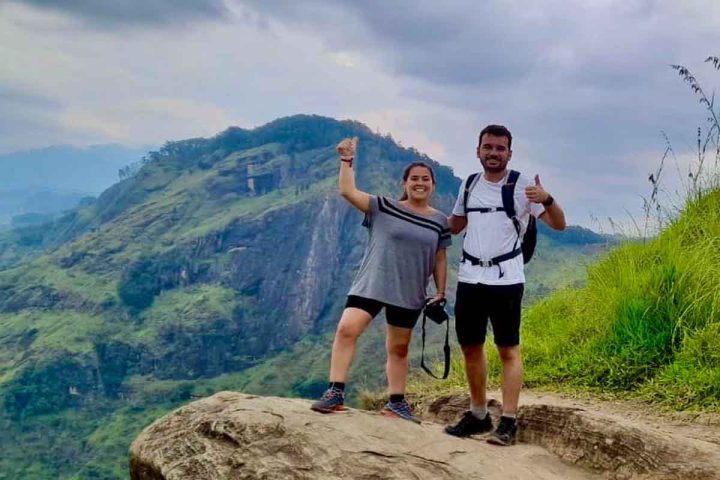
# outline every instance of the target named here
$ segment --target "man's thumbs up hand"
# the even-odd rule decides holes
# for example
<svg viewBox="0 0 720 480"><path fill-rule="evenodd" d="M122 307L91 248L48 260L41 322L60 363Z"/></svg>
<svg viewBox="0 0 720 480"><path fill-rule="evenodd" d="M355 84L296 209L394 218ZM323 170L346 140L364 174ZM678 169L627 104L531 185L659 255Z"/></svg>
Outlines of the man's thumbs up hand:
<svg viewBox="0 0 720 480"><path fill-rule="evenodd" d="M535 203L544 203L551 197L544 189L540 181L540 177L536 174L534 178L534 185L530 185L525 188L526 197L530 202Z"/></svg>

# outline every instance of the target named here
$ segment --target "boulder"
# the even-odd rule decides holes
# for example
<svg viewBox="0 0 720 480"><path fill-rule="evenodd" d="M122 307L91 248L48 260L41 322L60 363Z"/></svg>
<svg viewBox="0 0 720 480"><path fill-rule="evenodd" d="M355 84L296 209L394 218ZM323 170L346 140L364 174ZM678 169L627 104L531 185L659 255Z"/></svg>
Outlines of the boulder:
<svg viewBox="0 0 720 480"><path fill-rule="evenodd" d="M480 439L459 439L443 433L441 424L426 422L420 425L374 412L351 409L345 412L324 415L311 411L309 400L253 396L231 392L220 392L210 397L193 402L157 420L143 431L130 447L130 476L132 480L299 479L481 479L488 478L519 479L583 479L602 478L596 474L562 461L541 447L527 444L506 448L491 445Z"/></svg>

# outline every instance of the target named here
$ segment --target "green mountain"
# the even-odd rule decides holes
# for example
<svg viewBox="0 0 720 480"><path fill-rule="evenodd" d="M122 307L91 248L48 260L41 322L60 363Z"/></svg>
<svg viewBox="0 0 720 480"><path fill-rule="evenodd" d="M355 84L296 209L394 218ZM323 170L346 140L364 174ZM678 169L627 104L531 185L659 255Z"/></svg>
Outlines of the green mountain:
<svg viewBox="0 0 720 480"><path fill-rule="evenodd" d="M124 478L127 446L135 434L155 417L192 398L228 388L288 395L315 395L324 385L329 342L366 241L360 215L336 194L338 164L334 148L340 137L359 136L358 186L372 193L398 195L403 166L420 159L434 164L438 185L433 204L449 212L461 179L415 150L399 147L390 137L378 136L362 124L313 116L298 116L281 119L250 131L232 127L212 138L172 142L145 156L142 165L100 195L50 223L25 225L0 235L0 446L0 478L98 478ZM534 296L538 297L558 286L582 285L585 272L581 262L605 243L604 238L579 228L571 229L567 242L541 234L539 251L528 275L542 277ZM383 355L378 321L362 347L370 355ZM355 369L371 388L382 384L382 377L374 360L371 366ZM458 244L451 253L452 264L458 260Z"/></svg>

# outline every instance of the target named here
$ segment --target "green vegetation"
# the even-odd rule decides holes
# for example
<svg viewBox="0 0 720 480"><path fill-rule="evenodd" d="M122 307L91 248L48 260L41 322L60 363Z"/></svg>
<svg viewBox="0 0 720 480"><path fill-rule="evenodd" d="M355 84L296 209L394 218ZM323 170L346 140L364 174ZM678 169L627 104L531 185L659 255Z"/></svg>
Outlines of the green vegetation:
<svg viewBox="0 0 720 480"><path fill-rule="evenodd" d="M52 222L0 233L0 452L0 477L19 478L126 478L126 451L133 438L152 420L187 401L227 389L263 394L315 397L325 388L333 333L366 242L366 231L359 227L362 215L348 207L334 192L338 165L333 146L344 136L361 136L357 184L372 193L397 195L401 171L408 162L430 159L413 150L400 147L389 137L375 135L361 124L311 116L298 116L276 121L251 131L232 128L212 138L172 142L122 172L121 182ZM582 284L585 273L582 259L594 254L587 246L601 240L579 229L573 242L541 236L539 252L530 276L541 276L535 298L559 286ZM384 387L384 320L380 317L361 341L353 374L351 398L355 399L362 390ZM433 202L446 212L450 209L460 182L449 168L436 165L438 187ZM438 358L444 331L430 327L429 356ZM460 247L457 243L450 253L451 266L457 264ZM416 337L412 361L417 366L420 347ZM565 257L558 256L556 246L563 244ZM451 268L451 291L456 268Z"/></svg>
<svg viewBox="0 0 720 480"><path fill-rule="evenodd" d="M525 386L548 388L571 392L586 390L604 394L644 399L679 410L720 411L720 189L689 202L683 215L656 239L645 243L631 243L610 251L599 263L589 266L587 284L584 288L569 287L556 292L528 307L524 313L522 329L522 344L525 367ZM410 392L429 399L446 393L467 391L461 351L453 352L452 376L445 382L436 382L417 374L411 383ZM500 382L500 362L494 348L488 348L490 384L498 387Z"/></svg>
<svg viewBox="0 0 720 480"><path fill-rule="evenodd" d="M698 135L698 162L689 169L684 205L671 207L658 202L660 169L650 178L654 188L645 208L648 215L657 214L659 218L647 218L667 227L654 239L625 245L612 251L599 263L589 268L587 283L585 288L568 288L553 294L528 308L523 319L522 338L526 386L550 388L575 392L584 389L599 393L644 399L675 409L720 412L720 252L720 158L720 124L712 102L685 67L673 66L711 113L705 139ZM457 352L451 380L442 386L417 378L412 389L418 394L433 396L441 392L466 390L461 354ZM489 348L491 384L499 385L500 363L493 349ZM707 61L720 71L720 59L711 56ZM683 213L674 219L668 212L678 210Z"/></svg>
<svg viewBox="0 0 720 480"><path fill-rule="evenodd" d="M646 245L628 245L611 253L607 259L590 270L587 289L565 292L544 301L528 312L524 335L528 385L555 383L570 386L596 387L612 391L632 392L680 409L694 408L720 411L720 364L717 353L720 349L720 337L713 335L720 327L720 243L720 190L688 204L684 216L656 240Z"/></svg>

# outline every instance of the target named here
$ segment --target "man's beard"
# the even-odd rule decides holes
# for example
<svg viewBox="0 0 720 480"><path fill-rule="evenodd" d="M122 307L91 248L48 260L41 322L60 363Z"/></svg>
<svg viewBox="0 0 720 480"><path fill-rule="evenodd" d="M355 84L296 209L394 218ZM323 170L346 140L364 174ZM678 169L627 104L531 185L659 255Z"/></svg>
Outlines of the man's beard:
<svg viewBox="0 0 720 480"><path fill-rule="evenodd" d="M488 166L488 159L482 159L481 163L485 171L492 173L499 173L503 172L506 168L508 162L503 162L502 160L496 159L491 159L499 164L496 166Z"/></svg>

